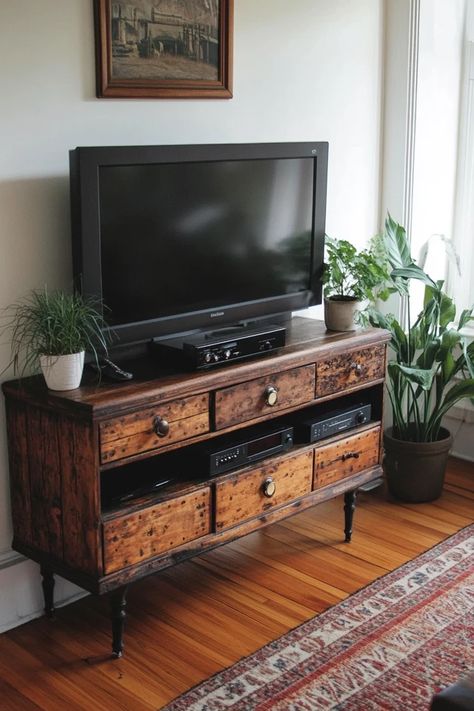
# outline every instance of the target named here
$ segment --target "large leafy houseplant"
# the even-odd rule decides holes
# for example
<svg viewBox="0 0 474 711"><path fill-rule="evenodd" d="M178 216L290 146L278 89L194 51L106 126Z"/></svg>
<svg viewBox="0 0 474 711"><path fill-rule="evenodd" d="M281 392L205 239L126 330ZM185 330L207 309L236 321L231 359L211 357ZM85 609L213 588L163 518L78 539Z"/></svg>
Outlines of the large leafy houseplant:
<svg viewBox="0 0 474 711"><path fill-rule="evenodd" d="M35 370L39 362L46 379L51 389L63 389L50 384L54 379L55 368L63 367L65 363L76 370L76 379L80 380L85 351L89 352L97 363L100 354L107 354L107 343L104 334L104 323L100 306L94 301L83 297L77 293L67 293L59 290L50 292L46 289L42 291L33 291L28 296L7 308L4 313L4 330L11 334L11 359L8 365L13 365L14 372L20 375ZM50 375L54 377L48 382ZM74 360L70 356L77 356Z"/></svg>
<svg viewBox="0 0 474 711"><path fill-rule="evenodd" d="M354 329L358 311L362 308L363 302L374 302L378 298L386 299L387 293L386 287L388 276L384 255L372 247L358 251L353 244L346 240L338 240L326 237L326 257L323 275L325 306L325 318L327 327L331 330L349 330Z"/></svg>
<svg viewBox="0 0 474 711"><path fill-rule="evenodd" d="M404 477L408 486L413 486L417 468L424 474L424 465L415 460L414 455L418 450L431 454L436 448L444 450L444 464L440 463L438 468L444 477L444 468L451 440L448 432L442 428L442 418L461 399L474 396L474 343L463 336L462 330L473 318L473 308L465 309L456 319L456 306L444 290L444 281L434 281L412 258L405 230L388 215L385 224L383 239L391 272L391 279L402 300L402 312L406 317L405 326L392 315L385 315L373 307L369 308L368 315L371 325L388 329L391 335L391 353L388 364L387 385L393 418L393 427L385 436L385 444L388 478L396 481L397 495L408 500L428 500L437 496L426 493L400 495L400 481ZM424 284L424 296L422 308L416 317L413 312L410 284L412 280ZM404 453L392 461L391 456L397 447ZM396 443L418 443L417 447L401 446ZM439 445L443 440L446 446Z"/></svg>

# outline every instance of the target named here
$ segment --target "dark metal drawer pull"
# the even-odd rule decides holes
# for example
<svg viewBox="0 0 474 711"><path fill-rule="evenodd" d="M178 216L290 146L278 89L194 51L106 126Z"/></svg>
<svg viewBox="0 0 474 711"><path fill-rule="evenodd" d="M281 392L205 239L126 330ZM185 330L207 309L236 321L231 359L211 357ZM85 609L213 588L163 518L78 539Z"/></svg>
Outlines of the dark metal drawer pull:
<svg viewBox="0 0 474 711"><path fill-rule="evenodd" d="M342 461L345 461L351 458L358 459L359 457L359 453L357 452L349 452L342 455L341 458Z"/></svg>

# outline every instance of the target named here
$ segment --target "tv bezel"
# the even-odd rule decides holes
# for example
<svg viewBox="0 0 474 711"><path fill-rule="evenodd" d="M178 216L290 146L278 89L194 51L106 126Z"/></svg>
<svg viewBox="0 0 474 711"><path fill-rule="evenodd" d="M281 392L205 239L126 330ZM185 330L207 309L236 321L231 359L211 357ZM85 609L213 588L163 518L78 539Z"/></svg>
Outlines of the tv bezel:
<svg viewBox="0 0 474 711"><path fill-rule="evenodd" d="M79 147L70 151L70 181L74 284L84 296L103 301L102 289L99 172L100 167L155 164L254 160L294 158L310 158L314 161L312 240L309 289L297 293L227 304L214 308L199 310L113 326L115 345L130 344L199 331L211 331L237 323L276 319L277 317L321 303L326 206L328 151L328 142L285 143L207 144L190 145Z"/></svg>

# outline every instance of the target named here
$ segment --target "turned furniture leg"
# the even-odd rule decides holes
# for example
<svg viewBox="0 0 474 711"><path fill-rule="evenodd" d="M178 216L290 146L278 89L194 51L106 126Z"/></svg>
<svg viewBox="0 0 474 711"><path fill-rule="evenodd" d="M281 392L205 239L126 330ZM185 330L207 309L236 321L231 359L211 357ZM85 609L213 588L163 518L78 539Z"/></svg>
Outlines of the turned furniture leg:
<svg viewBox="0 0 474 711"><path fill-rule="evenodd" d="M123 653L123 632L126 615L126 596L128 588L128 585L118 589L110 594L110 600L112 627L112 656L115 658L120 658Z"/></svg>
<svg viewBox="0 0 474 711"><path fill-rule="evenodd" d="M44 606L45 613L48 618L54 617L54 587L55 583L53 571L46 566L40 566L40 570L42 577L42 586L43 590L45 607Z"/></svg>
<svg viewBox="0 0 474 711"><path fill-rule="evenodd" d="M352 531L353 515L355 510L356 502L356 497L357 493L355 489L354 491L349 491L344 494L344 503L345 525L344 531L345 535L345 542L351 542Z"/></svg>

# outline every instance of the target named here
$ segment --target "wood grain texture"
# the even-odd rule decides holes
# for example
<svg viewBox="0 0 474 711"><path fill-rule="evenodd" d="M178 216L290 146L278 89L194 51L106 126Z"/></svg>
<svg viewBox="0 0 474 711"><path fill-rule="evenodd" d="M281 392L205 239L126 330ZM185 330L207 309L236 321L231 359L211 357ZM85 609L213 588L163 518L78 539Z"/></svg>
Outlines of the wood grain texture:
<svg viewBox="0 0 474 711"><path fill-rule="evenodd" d="M314 488L323 487L362 471L377 464L380 459L380 426L346 437L336 442L316 447L315 452L314 477Z"/></svg>
<svg viewBox="0 0 474 711"><path fill-rule="evenodd" d="M104 524L104 560L105 572L109 573L145 560L209 533L211 524L210 487L204 487L192 493L155 505L133 514L114 519Z"/></svg>
<svg viewBox="0 0 474 711"><path fill-rule="evenodd" d="M135 584L129 591L125 658L112 662L101 656L109 642L110 628L107 599L91 596L58 610L55 624L43 617L0 635L0 680L1 708L7 711L63 711L69 709L155 711L186 690L286 632L432 546L472 521L474 494L474 464L451 460L443 496L433 504L406 505L390 501L382 488L359 496L352 544L345 544L342 539L342 497L334 499L279 523Z"/></svg>
<svg viewBox="0 0 474 711"><path fill-rule="evenodd" d="M238 474L216 485L216 529L221 530L233 526L261 513L268 511L290 501L295 500L311 491L313 460L313 454L310 450L297 455L285 457L246 473ZM267 479L271 479L275 488L275 493L269 498L263 492L264 484Z"/></svg>
<svg viewBox="0 0 474 711"><path fill-rule="evenodd" d="M103 574L100 528L99 479L97 475L98 465L97 444L95 430L92 426L64 418L59 422L59 435L63 537L63 559L66 564L88 573Z"/></svg>
<svg viewBox="0 0 474 711"><path fill-rule="evenodd" d="M62 498L59 435L59 417L37 408L30 408L27 413L27 438L24 444L28 452L31 500L32 524L32 534L33 544L41 550L62 559L63 551Z"/></svg>
<svg viewBox="0 0 474 711"><path fill-rule="evenodd" d="M217 390L215 394L215 428L219 430L260 416L264 414L271 414L313 400L315 387L315 370L314 365L310 365L285 371L278 371L268 376L249 381L244 381L235 386ZM267 403L266 390L271 387L277 390L277 402L272 406Z"/></svg>
<svg viewBox="0 0 474 711"><path fill-rule="evenodd" d="M385 355L385 346L379 345L371 348L352 351L317 363L317 372L316 395L318 397L340 392L346 388L379 379L384 377Z"/></svg>
<svg viewBox="0 0 474 711"><path fill-rule="evenodd" d="M74 391L55 393L47 389L41 375L2 383L2 389L8 397L58 412L62 411L73 417L103 419L143 408L155 406L160 403L222 387L222 378L225 377L226 385L231 386L247 380L332 358L349 350L367 349L389 340L391 334L381 329L369 328L351 332L328 332L322 322L295 316L287 326L287 344L275 354L205 372L171 372L165 369L145 352L126 366L134 370L135 380L121 384L103 381L99 384L92 378L84 378L84 384Z"/></svg>
<svg viewBox="0 0 474 711"><path fill-rule="evenodd" d="M25 443L27 439L27 423L26 406L22 403L18 403L14 401L6 401L7 421L7 433L10 471L15 472L15 476L10 481L11 509L15 537L29 545L33 545L32 511L28 453Z"/></svg>
<svg viewBox="0 0 474 711"><path fill-rule="evenodd" d="M165 403L100 423L100 449L102 462L108 462L113 461L142 452L157 450L174 442L178 442L209 431L209 395L206 393ZM155 422L157 418L161 418L169 422L169 432L164 436L158 436L155 431Z"/></svg>

